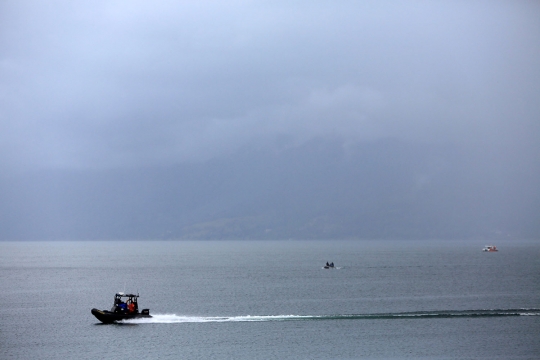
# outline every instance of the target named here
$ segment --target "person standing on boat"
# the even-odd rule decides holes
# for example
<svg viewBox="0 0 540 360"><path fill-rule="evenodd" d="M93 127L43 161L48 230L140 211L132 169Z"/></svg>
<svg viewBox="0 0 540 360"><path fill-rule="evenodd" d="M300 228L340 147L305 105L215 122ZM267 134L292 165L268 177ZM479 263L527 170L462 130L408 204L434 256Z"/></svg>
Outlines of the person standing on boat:
<svg viewBox="0 0 540 360"><path fill-rule="evenodd" d="M119 312L125 313L127 311L127 307L126 303L125 303L122 301L121 300L118 306Z"/></svg>

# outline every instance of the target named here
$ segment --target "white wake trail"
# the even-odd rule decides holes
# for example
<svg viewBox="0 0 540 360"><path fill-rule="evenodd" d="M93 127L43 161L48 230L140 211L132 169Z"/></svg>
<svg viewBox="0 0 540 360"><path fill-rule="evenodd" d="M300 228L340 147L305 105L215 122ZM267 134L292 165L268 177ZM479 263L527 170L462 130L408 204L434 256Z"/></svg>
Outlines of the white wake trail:
<svg viewBox="0 0 540 360"><path fill-rule="evenodd" d="M351 314L317 315L266 315L262 316L258 315L209 317L201 316L193 316L170 314L158 314L154 315L150 318L139 318L122 321L123 323L130 324L144 324L161 323L165 324L182 323L214 323L237 322L257 322L280 321L319 320L350 320L401 319L444 318L467 318L490 317L525 316L540 316L540 309L481 309L479 310L455 310L407 312L393 313Z"/></svg>
<svg viewBox="0 0 540 360"><path fill-rule="evenodd" d="M168 314L156 314L149 318L141 318L126 320L122 323L133 324L156 323L198 323L221 322L253 322L274 321L295 320L293 319L311 318L312 316L289 315L267 316L252 316L248 315L244 316L218 317L182 316L184 315Z"/></svg>

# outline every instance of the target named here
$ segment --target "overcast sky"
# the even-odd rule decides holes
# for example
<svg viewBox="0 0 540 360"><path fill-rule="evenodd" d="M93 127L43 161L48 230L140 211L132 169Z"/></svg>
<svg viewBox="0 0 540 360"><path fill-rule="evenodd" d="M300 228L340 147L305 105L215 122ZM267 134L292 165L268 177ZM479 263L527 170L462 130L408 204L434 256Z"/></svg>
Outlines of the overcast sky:
<svg viewBox="0 0 540 360"><path fill-rule="evenodd" d="M52 167L85 169L151 165L203 160L227 154L247 145L285 142L296 145L318 136L339 136L350 142L390 137L411 141L460 144L471 149L501 149L508 157L533 162L540 151L540 1L121 1L46 1L4 0L0 3L0 165L4 172Z"/></svg>

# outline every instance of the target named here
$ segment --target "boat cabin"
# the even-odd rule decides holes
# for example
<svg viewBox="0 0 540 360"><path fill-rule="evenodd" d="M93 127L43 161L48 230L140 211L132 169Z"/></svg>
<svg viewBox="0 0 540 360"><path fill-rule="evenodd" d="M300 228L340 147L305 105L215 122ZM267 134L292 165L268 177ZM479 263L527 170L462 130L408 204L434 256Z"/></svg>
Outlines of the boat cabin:
<svg viewBox="0 0 540 360"><path fill-rule="evenodd" d="M138 313L138 306L137 299L140 295L130 294L124 294L123 292L115 293L113 308L112 306L111 312L117 313L132 314Z"/></svg>

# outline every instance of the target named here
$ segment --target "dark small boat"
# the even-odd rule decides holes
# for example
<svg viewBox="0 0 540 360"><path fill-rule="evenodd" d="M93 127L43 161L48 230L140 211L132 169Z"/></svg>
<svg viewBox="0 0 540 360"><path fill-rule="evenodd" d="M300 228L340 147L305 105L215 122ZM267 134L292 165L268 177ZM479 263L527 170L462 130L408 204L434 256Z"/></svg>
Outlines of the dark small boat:
<svg viewBox="0 0 540 360"><path fill-rule="evenodd" d="M90 311L97 319L103 323L112 323L118 321L137 318L149 318L153 317L149 313L149 309L143 309L140 313L138 309L138 300L139 295L131 294L125 294L121 292L115 295L113 307L109 310L101 310L94 308Z"/></svg>
<svg viewBox="0 0 540 360"><path fill-rule="evenodd" d="M333 262L329 264L328 261L324 267L324 269L334 269L335 267Z"/></svg>

